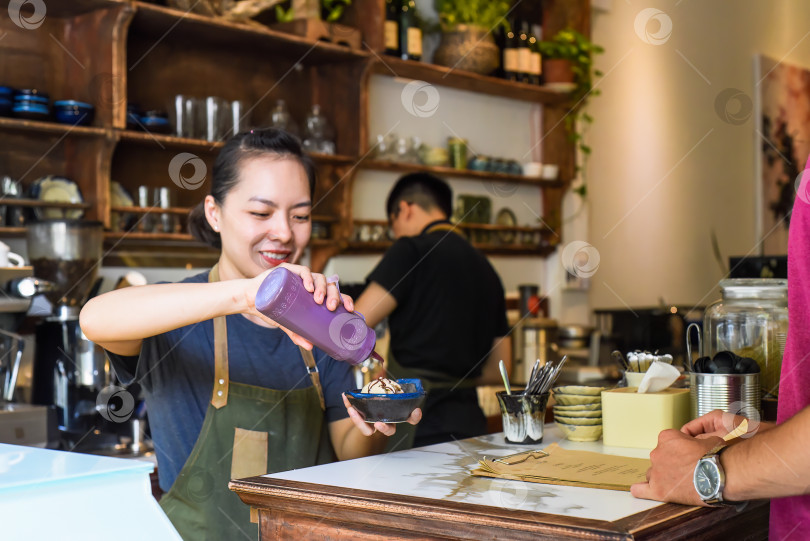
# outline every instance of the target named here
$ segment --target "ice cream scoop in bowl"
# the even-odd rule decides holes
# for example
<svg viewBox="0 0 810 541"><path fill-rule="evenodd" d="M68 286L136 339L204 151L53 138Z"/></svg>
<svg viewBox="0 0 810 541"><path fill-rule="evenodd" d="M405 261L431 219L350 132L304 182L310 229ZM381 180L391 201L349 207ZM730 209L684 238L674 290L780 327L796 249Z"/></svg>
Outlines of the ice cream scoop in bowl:
<svg viewBox="0 0 810 541"><path fill-rule="evenodd" d="M416 408L421 407L424 402L426 394L419 379L412 379L386 380L374 380L362 389L356 389L345 393L349 402L364 418L366 422L371 423L377 422L394 423L405 422Z"/></svg>

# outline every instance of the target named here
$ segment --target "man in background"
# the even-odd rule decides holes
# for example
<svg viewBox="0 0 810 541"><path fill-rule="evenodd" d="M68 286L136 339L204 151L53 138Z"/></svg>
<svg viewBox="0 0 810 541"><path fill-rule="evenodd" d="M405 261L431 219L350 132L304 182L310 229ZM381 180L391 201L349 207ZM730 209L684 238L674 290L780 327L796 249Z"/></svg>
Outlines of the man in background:
<svg viewBox="0 0 810 541"><path fill-rule="evenodd" d="M486 419L478 404L476 386L500 383L498 360L511 364L511 348L505 310L505 293L499 277L485 256L470 244L449 220L452 213L452 189L442 180L429 174L417 173L404 176L395 184L386 201L386 212L396 240L367 278L367 286L354 305L372 328L388 316L391 335L390 349L386 357L389 375L396 378L413 377L421 379L429 395L423 408L423 419L416 429L414 445L419 446L486 434Z"/></svg>

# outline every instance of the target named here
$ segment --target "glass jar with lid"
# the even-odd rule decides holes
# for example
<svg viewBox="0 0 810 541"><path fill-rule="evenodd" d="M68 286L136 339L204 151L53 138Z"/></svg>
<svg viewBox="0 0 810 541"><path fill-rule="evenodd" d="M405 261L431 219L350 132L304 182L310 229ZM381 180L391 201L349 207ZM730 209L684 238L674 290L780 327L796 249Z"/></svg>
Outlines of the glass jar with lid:
<svg viewBox="0 0 810 541"><path fill-rule="evenodd" d="M712 356L721 351L731 351L738 355L755 359L760 368L760 379L763 395L767 398L777 398L782 358L785 347L788 324L787 297L787 279L727 279L720 282L722 299L709 306L704 314L705 355Z"/></svg>

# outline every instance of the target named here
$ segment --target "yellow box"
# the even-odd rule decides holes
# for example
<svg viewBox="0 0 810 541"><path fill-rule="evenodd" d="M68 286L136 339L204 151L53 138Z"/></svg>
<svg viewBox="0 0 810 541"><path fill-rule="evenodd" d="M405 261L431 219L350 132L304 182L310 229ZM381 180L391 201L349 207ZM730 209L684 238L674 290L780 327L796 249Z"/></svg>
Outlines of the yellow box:
<svg viewBox="0 0 810 541"><path fill-rule="evenodd" d="M669 388L659 392L638 394L635 386L602 391L603 427L603 443L607 446L627 447L652 449L656 447L659 433L666 429L679 429L691 419L690 402L690 393L688 389L677 389Z"/></svg>

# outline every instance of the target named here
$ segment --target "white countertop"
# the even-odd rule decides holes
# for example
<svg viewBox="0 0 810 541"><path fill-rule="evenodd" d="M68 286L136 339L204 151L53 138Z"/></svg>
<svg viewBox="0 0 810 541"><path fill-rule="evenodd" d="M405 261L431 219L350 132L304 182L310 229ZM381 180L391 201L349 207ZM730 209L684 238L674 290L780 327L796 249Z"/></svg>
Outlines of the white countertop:
<svg viewBox="0 0 810 541"><path fill-rule="evenodd" d="M67 452L5 444L0 444L0 493L23 487L29 488L83 478L109 476L122 473L135 474L142 472L148 476L154 469L154 464L143 461L126 460L101 456Z"/></svg>
<svg viewBox="0 0 810 541"><path fill-rule="evenodd" d="M154 464L150 462L4 444L0 444L0 515L2 519L0 539L24 539L28 540L51 539L84 541L90 539L113 539L117 541L139 541L146 539L181 541L180 537L152 495L149 474L154 470Z"/></svg>
<svg viewBox="0 0 810 541"><path fill-rule="evenodd" d="M601 442L576 443L565 440L555 425L546 425L543 443L529 446L505 443L502 433L381 455L267 475L266 477L370 491L442 500L608 521L612 521L662 505L658 502L637 499L627 492L543 484L472 476L469 472L476 468L480 458L504 456L525 450L543 448L556 441L566 449L585 450L632 457L648 458L649 454L646 450L603 446Z"/></svg>

